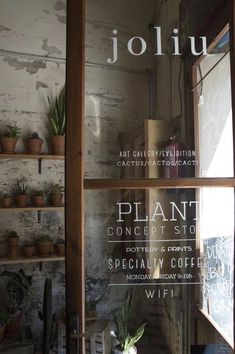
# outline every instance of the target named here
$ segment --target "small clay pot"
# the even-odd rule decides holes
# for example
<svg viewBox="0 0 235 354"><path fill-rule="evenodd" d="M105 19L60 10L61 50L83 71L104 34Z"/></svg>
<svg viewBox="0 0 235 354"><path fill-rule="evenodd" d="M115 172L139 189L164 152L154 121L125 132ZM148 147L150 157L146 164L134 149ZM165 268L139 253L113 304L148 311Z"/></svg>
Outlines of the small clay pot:
<svg viewBox="0 0 235 354"><path fill-rule="evenodd" d="M27 141L28 150L30 154L41 154L41 149L43 144L43 140L42 139L34 138L29 138Z"/></svg>
<svg viewBox="0 0 235 354"><path fill-rule="evenodd" d="M34 206L40 207L44 206L44 198L43 196L35 195L33 198L33 202Z"/></svg>
<svg viewBox="0 0 235 354"><path fill-rule="evenodd" d="M3 339L6 326L7 325L2 325L4 326L0 326L0 343L1 343Z"/></svg>
<svg viewBox="0 0 235 354"><path fill-rule="evenodd" d="M17 140L16 138L8 137L6 137L2 136L0 140L2 152L5 153L15 153L15 151Z"/></svg>
<svg viewBox="0 0 235 354"><path fill-rule="evenodd" d="M62 206L63 194L61 193L59 194L52 194L51 196L51 200L52 206L53 206L57 207Z"/></svg>
<svg viewBox="0 0 235 354"><path fill-rule="evenodd" d="M40 256L47 256L51 254L52 253L53 245L52 241L38 241L37 248L38 252Z"/></svg>
<svg viewBox="0 0 235 354"><path fill-rule="evenodd" d="M22 318L22 312L23 311L19 310L13 315L11 315L11 321L6 325L5 332L5 336L10 337L12 337L20 334L20 326Z"/></svg>
<svg viewBox="0 0 235 354"><path fill-rule="evenodd" d="M52 151L54 155L64 155L65 153L65 136L59 135L55 135L57 136L51 136L51 141Z"/></svg>
<svg viewBox="0 0 235 354"><path fill-rule="evenodd" d="M23 251L24 256L28 258L33 257L35 252L35 247L33 246L24 246Z"/></svg>
<svg viewBox="0 0 235 354"><path fill-rule="evenodd" d="M27 195L25 194L21 194L23 195L16 195L15 198L16 203L17 207L21 207L22 208L27 206Z"/></svg>
<svg viewBox="0 0 235 354"><path fill-rule="evenodd" d="M8 257L11 259L15 259L19 257L19 246L14 246L16 247L8 247Z"/></svg>
<svg viewBox="0 0 235 354"><path fill-rule="evenodd" d="M65 256L65 245L63 244L56 244L56 251L59 256Z"/></svg>
<svg viewBox="0 0 235 354"><path fill-rule="evenodd" d="M5 197L7 198L3 198L2 201L2 205L4 208L8 208L11 207L12 203L12 198L10 197Z"/></svg>
<svg viewBox="0 0 235 354"><path fill-rule="evenodd" d="M11 247L17 247L19 242L19 236L15 237L14 237L9 236L8 239L8 246Z"/></svg>

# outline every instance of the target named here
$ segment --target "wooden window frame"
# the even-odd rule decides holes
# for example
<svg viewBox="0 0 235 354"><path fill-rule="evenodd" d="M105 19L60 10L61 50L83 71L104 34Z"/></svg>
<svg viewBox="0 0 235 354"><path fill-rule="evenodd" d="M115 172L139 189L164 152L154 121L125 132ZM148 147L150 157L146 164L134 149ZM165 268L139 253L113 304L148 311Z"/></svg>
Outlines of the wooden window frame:
<svg viewBox="0 0 235 354"><path fill-rule="evenodd" d="M85 209L84 196L84 190L91 190L134 189L143 189L156 188L160 189L175 188L224 187L235 187L235 178L211 178L141 179L116 180L84 179L84 107L85 59L84 55L85 49L85 0L67 0L67 54L66 87L67 124L66 131L66 160L65 164L66 198L65 218L66 240L66 297L67 327L67 354L85 354L85 283L84 250L85 241L84 228ZM233 0L228 0L231 17L229 20L230 25L231 43L231 66L233 121L234 123L235 101L235 50L234 46L235 32L235 8ZM235 133L235 124L233 124L233 133ZM76 194L80 198L73 198Z"/></svg>

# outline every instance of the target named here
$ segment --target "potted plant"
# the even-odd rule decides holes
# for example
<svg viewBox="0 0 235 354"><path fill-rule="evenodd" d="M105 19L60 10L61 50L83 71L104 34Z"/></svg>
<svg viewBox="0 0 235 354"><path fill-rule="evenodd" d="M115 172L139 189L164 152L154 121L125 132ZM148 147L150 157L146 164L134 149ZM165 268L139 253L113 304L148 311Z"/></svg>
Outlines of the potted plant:
<svg viewBox="0 0 235 354"><path fill-rule="evenodd" d="M33 205L37 207L41 207L44 206L44 193L41 189L40 191L36 191L33 196Z"/></svg>
<svg viewBox="0 0 235 354"><path fill-rule="evenodd" d="M65 240L63 239L58 239L56 243L56 250L58 255L61 256L65 256Z"/></svg>
<svg viewBox="0 0 235 354"><path fill-rule="evenodd" d="M11 231L8 236L8 246L11 247L17 247L19 242L19 234L18 236L17 232L13 231Z"/></svg>
<svg viewBox="0 0 235 354"><path fill-rule="evenodd" d="M8 256L11 260L12 259L18 258L19 254L19 238L18 234L14 231L12 231L9 233L8 240Z"/></svg>
<svg viewBox="0 0 235 354"><path fill-rule="evenodd" d="M52 253L53 243L53 242L50 236L46 235L44 235L40 237L37 243L37 249L40 256L47 256L51 254Z"/></svg>
<svg viewBox="0 0 235 354"><path fill-rule="evenodd" d="M0 275L1 278L4 278L5 282L5 288L6 294L5 298L7 302L6 307L9 314L9 320L6 325L5 332L5 336L10 337L16 336L20 334L20 328L22 316L22 305L24 301L26 296L34 293L29 289L32 284L32 277L25 275L23 269L18 272L3 271Z"/></svg>
<svg viewBox="0 0 235 354"><path fill-rule="evenodd" d="M23 252L24 256L28 258L33 257L33 256L35 252L35 247L33 242L29 241L25 241L23 247Z"/></svg>
<svg viewBox="0 0 235 354"><path fill-rule="evenodd" d="M12 197L8 194L4 194L2 198L2 205L4 208L8 208L11 207L12 203Z"/></svg>
<svg viewBox="0 0 235 354"><path fill-rule="evenodd" d="M64 187L59 184L52 184L49 189L49 192L52 206L53 206L57 207L62 206L62 202L63 198Z"/></svg>
<svg viewBox="0 0 235 354"><path fill-rule="evenodd" d="M119 344L115 347L114 354L136 354L138 349L134 346L137 341L143 336L145 328L145 323L137 327L136 328L134 319L132 315L133 307L133 292L127 291L124 301L120 309L118 309L114 315L114 320L116 328L114 335Z"/></svg>
<svg viewBox="0 0 235 354"><path fill-rule="evenodd" d="M0 310L0 343L1 343L3 339L6 326L10 321L10 317L8 313L7 312L7 311Z"/></svg>
<svg viewBox="0 0 235 354"><path fill-rule="evenodd" d="M28 150L30 154L41 154L42 144L43 146L43 140L40 138L38 133L37 132L33 132L31 137L27 139L27 144Z"/></svg>
<svg viewBox="0 0 235 354"><path fill-rule="evenodd" d="M51 142L53 154L58 155L64 155L65 151L65 86L64 86L56 97L53 98L52 95L47 97L49 109L47 114L48 118L49 126L51 134Z"/></svg>
<svg viewBox="0 0 235 354"><path fill-rule="evenodd" d="M15 197L16 205L19 207L26 207L27 205L27 191L28 187L25 183L18 181L16 184L14 191L15 193Z"/></svg>
<svg viewBox="0 0 235 354"><path fill-rule="evenodd" d="M17 141L20 137L20 135L21 129L16 126L17 125L11 126L12 125L7 125L8 130L3 136L2 135L0 140L1 144L1 148L3 153L15 153L15 150Z"/></svg>

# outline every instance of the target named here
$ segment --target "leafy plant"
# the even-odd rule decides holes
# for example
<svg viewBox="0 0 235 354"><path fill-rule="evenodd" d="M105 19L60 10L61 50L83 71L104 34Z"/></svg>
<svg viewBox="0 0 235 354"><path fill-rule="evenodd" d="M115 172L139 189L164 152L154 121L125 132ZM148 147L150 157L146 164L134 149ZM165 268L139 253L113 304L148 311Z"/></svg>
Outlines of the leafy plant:
<svg viewBox="0 0 235 354"><path fill-rule="evenodd" d="M60 238L56 241L57 246L58 245L65 245L65 240Z"/></svg>
<svg viewBox="0 0 235 354"><path fill-rule="evenodd" d="M10 324L10 316L8 312L6 311L4 311L0 310L0 327L2 327L8 324L9 322Z"/></svg>
<svg viewBox="0 0 235 354"><path fill-rule="evenodd" d="M64 191L64 187L59 184L52 184L49 188L49 194L54 195L62 194Z"/></svg>
<svg viewBox="0 0 235 354"><path fill-rule="evenodd" d="M30 138L28 139L38 139L42 140L37 132L33 132Z"/></svg>
<svg viewBox="0 0 235 354"><path fill-rule="evenodd" d="M3 194L3 199L7 199L12 197L8 194Z"/></svg>
<svg viewBox="0 0 235 354"><path fill-rule="evenodd" d="M133 292L127 291L124 301L121 308L117 310L114 316L114 320L116 328L115 336L119 343L122 351L127 352L131 349L138 340L143 336L145 328L145 323L140 326L136 329L132 329L133 321L132 315L133 307Z"/></svg>
<svg viewBox="0 0 235 354"><path fill-rule="evenodd" d="M20 272L3 271L0 275L0 277L2 277L6 279L6 288L8 295L8 303L7 308L10 315L15 314L20 307L23 302L24 298L29 294L33 295L33 292L29 289L32 284L32 278L31 276L27 276L25 275L23 270L18 271Z"/></svg>
<svg viewBox="0 0 235 354"><path fill-rule="evenodd" d="M23 182L18 181L15 186L14 191L16 195L26 195L28 187L27 184L26 184Z"/></svg>
<svg viewBox="0 0 235 354"><path fill-rule="evenodd" d="M20 138L21 134L21 129L16 126L16 123L14 126L8 125L7 126L8 130L4 135L4 136L17 139Z"/></svg>
<svg viewBox="0 0 235 354"><path fill-rule="evenodd" d="M42 235L39 239L38 241L43 242L52 242L52 238L48 235Z"/></svg>
<svg viewBox="0 0 235 354"><path fill-rule="evenodd" d="M12 231L10 232L8 237L11 238L19 238L19 235L16 233L18 232Z"/></svg>
<svg viewBox="0 0 235 354"><path fill-rule="evenodd" d="M31 241L28 240L24 242L24 247L34 247L34 243Z"/></svg>
<svg viewBox="0 0 235 354"><path fill-rule="evenodd" d="M61 90L58 95L53 98L52 95L47 97L49 109L48 113L47 113L49 125L51 132L52 135L59 135L63 136L65 133L65 85Z"/></svg>
<svg viewBox="0 0 235 354"><path fill-rule="evenodd" d="M40 190L41 191L36 191L34 192L34 196L44 196L44 191Z"/></svg>

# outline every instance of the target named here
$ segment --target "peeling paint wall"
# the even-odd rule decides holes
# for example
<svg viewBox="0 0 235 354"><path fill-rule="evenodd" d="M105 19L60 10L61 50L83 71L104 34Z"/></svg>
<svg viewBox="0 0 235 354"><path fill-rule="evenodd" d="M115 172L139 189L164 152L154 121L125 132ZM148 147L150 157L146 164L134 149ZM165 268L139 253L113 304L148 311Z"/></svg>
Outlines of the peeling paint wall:
<svg viewBox="0 0 235 354"><path fill-rule="evenodd" d="M7 124L16 124L22 129L22 138L17 144L17 152L25 152L25 145L24 140L36 130L44 141L43 152L51 151L48 142L49 135L46 114L47 109L46 98L48 94L55 93L63 86L65 79L66 28L65 24L66 14L66 1L46 0L41 0L34 2L27 0L1 0L0 17L0 134L4 131ZM44 280L47 275L53 278L53 286L55 309L57 311L64 307L65 291L65 274L63 262L48 263L44 262L41 271L38 264L1 266L1 271L6 269L17 271L24 268L26 274L33 276L33 284L32 288L35 294L35 298L30 298L25 305L25 315L23 319L24 323L31 325L36 342L38 342L41 336L42 324L39 320L37 311L41 305ZM0 256L4 256L6 252L6 235L8 231L14 230L18 232L21 245L26 240L35 240L40 234L49 234L54 239L64 236L64 217L63 212L43 212L39 224L36 212L9 213L0 212ZM8 160L0 160L0 193L10 193L17 179L25 178L30 191L35 190L45 189L51 182L64 184L64 163L60 161L42 161L42 174L38 175L38 165L37 160Z"/></svg>

